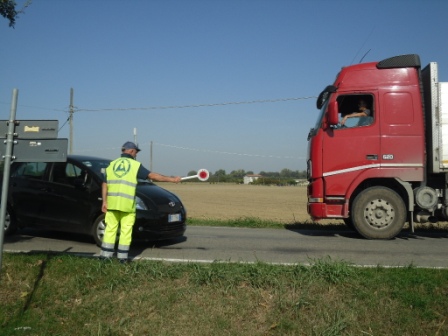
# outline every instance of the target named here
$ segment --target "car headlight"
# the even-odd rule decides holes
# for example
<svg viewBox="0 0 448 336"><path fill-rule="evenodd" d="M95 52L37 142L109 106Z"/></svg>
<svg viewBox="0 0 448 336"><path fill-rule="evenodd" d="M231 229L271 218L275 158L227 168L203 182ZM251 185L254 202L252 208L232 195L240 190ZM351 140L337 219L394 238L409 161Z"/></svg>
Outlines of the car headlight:
<svg viewBox="0 0 448 336"><path fill-rule="evenodd" d="M145 204L142 199L137 196L136 197L135 199L136 203L136 209L139 210L148 210L147 206Z"/></svg>

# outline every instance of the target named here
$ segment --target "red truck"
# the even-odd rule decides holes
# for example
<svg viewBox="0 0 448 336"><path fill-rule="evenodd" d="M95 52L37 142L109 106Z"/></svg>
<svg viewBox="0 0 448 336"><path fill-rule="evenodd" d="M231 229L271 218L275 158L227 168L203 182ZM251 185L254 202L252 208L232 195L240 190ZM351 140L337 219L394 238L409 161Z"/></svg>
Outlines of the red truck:
<svg viewBox="0 0 448 336"><path fill-rule="evenodd" d="M341 219L367 239L391 239L401 232L406 222L414 231L414 223L431 223L448 220L448 82L438 82L438 64L433 62L421 69L420 56L412 54L392 57L378 62L363 63L342 68L333 84L326 87L317 99L317 107L320 111L315 127L311 129L308 138L309 145L307 162L308 186L308 212L313 220L328 219ZM366 106L362 114L358 107L359 103Z"/></svg>

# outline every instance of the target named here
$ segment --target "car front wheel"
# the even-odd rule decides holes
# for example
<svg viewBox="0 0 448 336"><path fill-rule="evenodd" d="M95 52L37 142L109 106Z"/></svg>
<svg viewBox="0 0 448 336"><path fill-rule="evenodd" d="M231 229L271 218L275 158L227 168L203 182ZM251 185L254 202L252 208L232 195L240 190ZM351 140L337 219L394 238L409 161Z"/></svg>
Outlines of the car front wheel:
<svg viewBox="0 0 448 336"><path fill-rule="evenodd" d="M92 227L92 235L94 239L97 246L101 247L106 228L105 216L104 212L103 214L99 215L95 221ZM118 228L116 239L117 243L118 242L120 234L120 228Z"/></svg>
<svg viewBox="0 0 448 336"><path fill-rule="evenodd" d="M105 214L103 213L96 218L92 227L92 235L94 239L97 246L101 247L102 241L105 231L106 227L105 220Z"/></svg>

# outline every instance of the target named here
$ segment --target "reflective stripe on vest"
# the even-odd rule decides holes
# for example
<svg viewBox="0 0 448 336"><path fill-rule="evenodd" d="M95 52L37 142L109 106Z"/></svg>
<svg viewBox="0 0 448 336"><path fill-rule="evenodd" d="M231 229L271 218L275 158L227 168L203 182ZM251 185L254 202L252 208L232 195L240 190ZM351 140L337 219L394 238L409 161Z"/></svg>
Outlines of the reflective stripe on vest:
<svg viewBox="0 0 448 336"><path fill-rule="evenodd" d="M108 209L113 210L117 210L125 212L136 212L135 197L137 182L137 176L138 170L141 164L133 159L122 157L111 162L106 170L108 190L107 195L107 201Z"/></svg>

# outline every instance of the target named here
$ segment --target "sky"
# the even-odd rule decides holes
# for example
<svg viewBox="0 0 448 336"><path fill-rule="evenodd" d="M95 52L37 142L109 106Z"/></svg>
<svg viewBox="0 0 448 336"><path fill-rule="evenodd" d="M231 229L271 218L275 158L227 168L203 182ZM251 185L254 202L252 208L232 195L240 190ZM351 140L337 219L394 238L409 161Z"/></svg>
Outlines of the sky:
<svg viewBox="0 0 448 336"><path fill-rule="evenodd" d="M448 81L448 1L440 0L345 0L126 0L33 0L17 20L14 28L9 28L7 20L0 17L0 120L8 120L10 115L13 89L18 89L16 120L59 120L58 138L70 138L70 92L73 88L73 154L90 155L113 159L119 156L121 145L127 141L136 141L142 149L137 158L145 166L161 174L186 176L189 172L204 168L213 173L223 168L227 173L240 169L254 173L306 169L307 135L317 118L316 97L328 85L332 83L341 67L361 62L371 62L402 54L419 54L423 65L432 62L439 62L439 81ZM19 9L25 0L16 0Z"/></svg>

